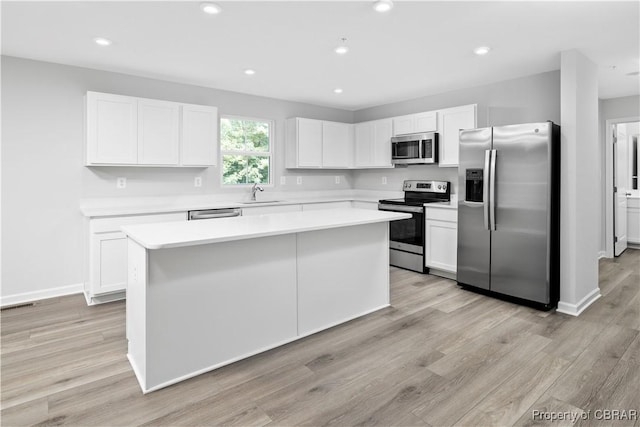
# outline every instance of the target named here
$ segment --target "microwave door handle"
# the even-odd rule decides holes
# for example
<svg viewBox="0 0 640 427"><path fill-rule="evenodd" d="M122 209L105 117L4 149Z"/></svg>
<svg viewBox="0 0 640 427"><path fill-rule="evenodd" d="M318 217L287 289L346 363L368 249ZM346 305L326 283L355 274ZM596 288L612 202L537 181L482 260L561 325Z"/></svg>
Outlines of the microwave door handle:
<svg viewBox="0 0 640 427"><path fill-rule="evenodd" d="M419 139L418 142L418 147L419 151L418 156L419 159L423 159L424 157L424 152L423 148L425 143L425 140L423 139Z"/></svg>
<svg viewBox="0 0 640 427"><path fill-rule="evenodd" d="M485 150L485 154L483 174L484 175L483 179L484 183L483 188L483 207L484 229L491 230L490 226L489 217L489 196L490 174L490 165L491 155L490 150Z"/></svg>

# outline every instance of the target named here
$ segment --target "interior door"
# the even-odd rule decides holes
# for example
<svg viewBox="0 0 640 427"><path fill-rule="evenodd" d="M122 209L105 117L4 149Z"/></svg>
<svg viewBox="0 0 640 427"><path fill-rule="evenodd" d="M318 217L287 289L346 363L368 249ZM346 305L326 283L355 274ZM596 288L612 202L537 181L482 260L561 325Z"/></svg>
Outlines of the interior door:
<svg viewBox="0 0 640 427"><path fill-rule="evenodd" d="M493 131L493 148L496 152L495 163L495 209L490 208L494 226L491 238L491 290L496 292L546 304L550 302L550 267L549 262L550 238L551 140L552 131L551 124L547 122L497 127Z"/></svg>
<svg viewBox="0 0 640 427"><path fill-rule="evenodd" d="M629 180L628 161L628 144L626 132L624 124L613 125L614 139L614 220L614 255L619 256L627 247L627 184Z"/></svg>

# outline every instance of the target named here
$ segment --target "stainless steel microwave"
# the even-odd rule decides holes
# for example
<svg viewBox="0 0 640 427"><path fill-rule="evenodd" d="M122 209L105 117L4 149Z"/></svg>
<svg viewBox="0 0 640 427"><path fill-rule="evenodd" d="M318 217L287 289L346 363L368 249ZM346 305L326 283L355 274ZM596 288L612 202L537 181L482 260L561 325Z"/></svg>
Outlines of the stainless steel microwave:
<svg viewBox="0 0 640 427"><path fill-rule="evenodd" d="M435 132L429 132L427 133L419 133L397 136L391 138L392 156L392 164L432 164L438 162L438 134Z"/></svg>

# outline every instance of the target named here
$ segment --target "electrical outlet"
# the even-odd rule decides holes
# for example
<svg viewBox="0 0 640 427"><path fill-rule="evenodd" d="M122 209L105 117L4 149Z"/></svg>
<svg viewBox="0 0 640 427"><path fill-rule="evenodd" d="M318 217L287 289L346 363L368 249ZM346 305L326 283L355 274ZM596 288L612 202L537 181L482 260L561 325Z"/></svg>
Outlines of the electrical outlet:
<svg viewBox="0 0 640 427"><path fill-rule="evenodd" d="M340 184L341 180L340 176L335 176L335 184Z"/></svg>
<svg viewBox="0 0 640 427"><path fill-rule="evenodd" d="M280 179L280 185L286 185L286 176L281 176Z"/></svg>
<svg viewBox="0 0 640 427"><path fill-rule="evenodd" d="M116 185L118 189L122 189L126 188L127 184L127 180L126 177L118 177L117 180Z"/></svg>
<svg viewBox="0 0 640 427"><path fill-rule="evenodd" d="M385 176L384 175L381 179L381 183L384 185L388 184L387 183L387 177Z"/></svg>
<svg viewBox="0 0 640 427"><path fill-rule="evenodd" d="M194 178L194 187L201 187L202 185L202 178L198 176Z"/></svg>

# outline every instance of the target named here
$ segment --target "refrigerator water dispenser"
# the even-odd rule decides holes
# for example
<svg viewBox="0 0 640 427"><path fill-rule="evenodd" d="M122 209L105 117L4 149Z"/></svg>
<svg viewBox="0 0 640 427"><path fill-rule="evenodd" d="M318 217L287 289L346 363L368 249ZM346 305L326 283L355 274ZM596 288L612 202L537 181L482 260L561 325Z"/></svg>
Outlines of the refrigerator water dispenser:
<svg viewBox="0 0 640 427"><path fill-rule="evenodd" d="M466 201L471 202L483 202L483 169L466 169Z"/></svg>

